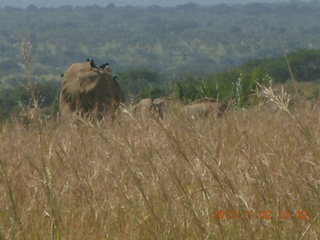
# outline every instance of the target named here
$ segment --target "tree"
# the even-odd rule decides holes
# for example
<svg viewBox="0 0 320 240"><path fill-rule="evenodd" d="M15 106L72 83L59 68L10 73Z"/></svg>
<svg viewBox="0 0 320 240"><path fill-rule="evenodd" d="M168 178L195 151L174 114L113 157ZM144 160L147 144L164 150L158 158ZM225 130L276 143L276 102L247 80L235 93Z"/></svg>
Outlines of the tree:
<svg viewBox="0 0 320 240"><path fill-rule="evenodd" d="M134 97L138 98L149 97L149 90L159 85L162 85L160 81L160 77L158 73L156 72L151 71L144 68L133 68L135 69L130 69L124 72L120 72L118 75L118 78L121 85L125 90L128 95L129 92L131 96Z"/></svg>

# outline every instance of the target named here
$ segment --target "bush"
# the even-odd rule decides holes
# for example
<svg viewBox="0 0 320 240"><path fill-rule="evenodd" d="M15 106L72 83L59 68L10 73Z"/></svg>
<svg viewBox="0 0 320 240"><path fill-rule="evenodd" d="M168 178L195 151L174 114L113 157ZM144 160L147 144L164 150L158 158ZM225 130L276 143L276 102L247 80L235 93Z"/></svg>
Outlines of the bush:
<svg viewBox="0 0 320 240"><path fill-rule="evenodd" d="M257 98L255 93L259 85L265 86L269 86L271 79L261 68L257 67L251 72L244 72L237 70L223 71L206 79L197 78L190 75L184 76L181 81L176 81L174 91L174 96L181 99L182 96L184 101L189 102L205 98L214 98L224 102L233 102L234 107L245 107L256 103Z"/></svg>
<svg viewBox="0 0 320 240"><path fill-rule="evenodd" d="M5 118L9 117L12 113L16 113L22 109L29 109L34 107L34 102L35 100L39 102L41 108L46 109L45 113L46 112L56 113L58 110L58 94L60 86L59 82L55 80L51 80L47 81L43 80L38 82L31 82L31 84L26 82L22 82L22 83L13 88L2 88L0 93L0 99L1 117Z"/></svg>
<svg viewBox="0 0 320 240"><path fill-rule="evenodd" d="M286 59L287 58L289 64L291 69L294 76L297 81L313 81L320 78L320 50L308 49L301 49L296 51L288 53L286 56L268 59L252 60L240 65L240 69L252 70L256 67L259 67L275 79L275 82L282 83L286 82L291 77Z"/></svg>

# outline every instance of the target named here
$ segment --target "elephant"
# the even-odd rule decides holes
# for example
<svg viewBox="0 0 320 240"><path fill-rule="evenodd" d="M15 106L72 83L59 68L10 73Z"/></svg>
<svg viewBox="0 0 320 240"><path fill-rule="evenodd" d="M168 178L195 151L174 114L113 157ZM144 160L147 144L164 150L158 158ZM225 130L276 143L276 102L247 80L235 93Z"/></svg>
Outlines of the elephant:
<svg viewBox="0 0 320 240"><path fill-rule="evenodd" d="M132 107L132 111L134 115L139 117L145 121L152 118L152 117L156 117L159 119L163 119L167 116L171 114L172 114L175 109L180 110L180 109L183 105L183 103L179 101L166 97L160 97L162 98L150 99L152 98L147 98L142 100L137 104Z"/></svg>
<svg viewBox="0 0 320 240"><path fill-rule="evenodd" d="M215 99L209 98L198 100L190 103L186 105L180 101L165 97L153 99L147 98L142 100L137 104L132 107L132 112L134 116L138 117L144 121L144 122L155 117L159 119L164 119L172 114L176 113L181 117L180 113L188 118L195 119L202 119L211 116L217 117L221 117L223 113L227 110L227 105L223 103L219 102Z"/></svg>
<svg viewBox="0 0 320 240"><path fill-rule="evenodd" d="M145 98L147 99L143 99L138 103L136 104L131 107L131 111L134 117L135 117L143 121L143 122L147 122L150 118L151 119L154 113L153 110L153 99L149 98Z"/></svg>
<svg viewBox="0 0 320 240"><path fill-rule="evenodd" d="M65 73L61 75L61 80L62 84L60 94L60 107L61 115L67 115L65 114L75 113L83 117L96 117L101 120L106 115L114 116L114 112L125 99L124 94L115 78L114 78L108 65L104 66L104 68L100 68L96 67L93 61L91 60L83 63L75 63L68 68Z"/></svg>
<svg viewBox="0 0 320 240"><path fill-rule="evenodd" d="M160 97L162 98L157 98L153 100L153 106L154 110L158 116L162 119L176 111L180 111L180 109L185 105L180 101L179 101L166 97Z"/></svg>
<svg viewBox="0 0 320 240"><path fill-rule="evenodd" d="M221 117L223 113L227 110L227 105L216 100L217 99L209 98L205 98L207 99L203 99L192 102L189 104L184 106L184 113L188 116L194 119L203 118L205 118L211 115L215 117Z"/></svg>

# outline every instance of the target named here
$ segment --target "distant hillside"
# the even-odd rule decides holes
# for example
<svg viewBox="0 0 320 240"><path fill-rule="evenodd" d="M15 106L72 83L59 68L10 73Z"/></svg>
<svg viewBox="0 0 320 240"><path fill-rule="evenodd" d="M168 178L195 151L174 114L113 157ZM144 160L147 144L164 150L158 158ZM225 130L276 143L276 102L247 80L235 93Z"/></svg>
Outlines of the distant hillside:
<svg viewBox="0 0 320 240"><path fill-rule="evenodd" d="M118 6L124 6L128 5L139 6L147 6L156 5L164 7L170 7L183 4L186 4L190 2L193 2L200 5L214 5L223 3L232 4L241 4L257 2L275 3L284 2L288 2L291 0L192 0L160 0L162 1L156 0L106 0L108 1L102 0L45 0L47 1L39 0L28 0L30 1L12 0L9 1L5 0L0 0L0 7L9 6L20 7L24 8L30 5L34 5L38 7L59 7L64 5L77 6L82 6L93 5L95 4L99 6L105 6L111 3L115 3Z"/></svg>
<svg viewBox="0 0 320 240"><path fill-rule="evenodd" d="M12 8L0 8L0 68L1 78L10 78L11 82L18 82L22 71L19 49L20 43L25 39L31 43L32 47L30 54L34 65L34 75L38 76L59 75L73 62L86 61L87 57L95 59L98 65L108 61L115 72L133 68L145 68L163 73L167 75L179 72L187 72L208 73L230 68L251 59L279 56L283 55L285 51L290 51L302 48L320 49L320 30L319 21L320 3L315 1L311 3L284 3L264 4L260 3L232 6L224 4L202 7L192 4L181 5L174 8L163 8L155 6L145 8L137 7L118 7L111 5L102 8L97 6L83 7L38 8L30 6L26 9Z"/></svg>

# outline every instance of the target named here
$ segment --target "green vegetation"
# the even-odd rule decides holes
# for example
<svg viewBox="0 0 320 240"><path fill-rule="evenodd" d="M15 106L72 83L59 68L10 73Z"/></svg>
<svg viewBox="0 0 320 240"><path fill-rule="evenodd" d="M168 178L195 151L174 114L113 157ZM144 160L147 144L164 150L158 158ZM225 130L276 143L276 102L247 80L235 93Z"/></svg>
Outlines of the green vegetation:
<svg viewBox="0 0 320 240"><path fill-rule="evenodd" d="M167 88L166 83L161 82L161 76L157 72L148 70L143 68L138 68L134 69L130 69L125 71L118 74L118 78L121 84L125 90L128 98L132 100L138 100L144 98L149 98L147 97L155 98L165 96L169 93L169 88Z"/></svg>
<svg viewBox="0 0 320 240"><path fill-rule="evenodd" d="M239 108L251 106L256 103L256 91L259 85L265 86L269 86L271 82L276 83L285 83L291 78L290 69L293 77L299 82L311 82L318 83L320 79L320 50L302 49L292 52L290 52L284 57L267 58L247 61L238 67L216 73L203 75L188 73L179 73L166 80L163 74L143 68L137 68L129 69L118 74L118 80L126 93L128 103L133 103L148 97L155 98L163 96L170 96L185 102L190 102L204 98L215 98ZM1 87L0 103L3 117L7 117L12 113L19 112L22 108L32 108L34 97L38 100L40 106L50 112L57 112L58 108L58 94L60 83L55 80L49 80L43 79L31 80L32 85L32 89L27 85L31 83L23 74L20 82L11 81L9 87ZM301 94L305 92L304 97L308 99L318 99L319 86L314 85L312 90L303 90L307 86L300 84ZM288 92L293 92L292 87L286 83Z"/></svg>
<svg viewBox="0 0 320 240"><path fill-rule="evenodd" d="M83 7L37 8L33 6L26 9L12 8L8 7L0 9L0 95L1 115L6 117L20 109L33 106L32 97L37 97L41 106L46 108L55 104L53 109L57 109L57 98L59 86L59 77L70 64L92 58L99 64L109 62L114 73L126 93L128 102L136 102L145 97L175 96L187 102L206 97L213 97L225 102L230 102L237 107L245 107L255 103L252 93L256 90L257 83L268 86L271 79L276 83L284 83L290 78L289 63L294 77L297 81L319 81L320 67L320 44L318 20L320 5L317 0L309 3L295 2L271 4L262 3L241 5L220 5L200 7L191 3L173 8L163 8L155 6L145 8L133 7L116 7L110 4L105 8L94 6ZM28 47L26 60L21 49L27 43ZM318 96L317 90L306 97L311 98ZM32 82L32 91L25 85ZM25 59L29 65L25 66Z"/></svg>
<svg viewBox="0 0 320 240"><path fill-rule="evenodd" d="M184 101L191 102L198 99L209 98L214 98L224 102L231 102L234 107L246 107L255 103L256 93L259 86L270 86L272 79L258 67L257 67L251 72L243 72L242 69L235 69L228 71L223 71L203 79L197 79L192 76L186 76L180 81L176 82L174 91L174 95L177 99L182 93Z"/></svg>
<svg viewBox="0 0 320 240"><path fill-rule="evenodd" d="M287 81L291 77L289 70L291 68L292 72L294 76L297 81L314 81L320 79L320 50L308 49L301 49L293 52L290 52L284 56L276 58L254 60L246 62L240 65L240 68L250 71L254 68L258 66L262 68L266 72L270 75L279 83L283 83ZM290 68L288 66L289 63Z"/></svg>
<svg viewBox="0 0 320 240"><path fill-rule="evenodd" d="M213 6L201 7L187 5L174 8L163 8L155 6L145 8L133 7L115 7L109 6L102 8L96 6L78 7L43 8L39 9L35 7L25 9L13 8L6 8L0 9L0 49L1 53L0 68L2 74L8 74L17 73L19 60L17 56L17 46L25 37L32 43L32 47L36 75L61 74L69 64L80 61L88 57L100 62L108 61L117 72L140 67L169 74L179 71L192 71L198 73L210 73L233 67L247 60L268 57L281 56L286 51L291 51L300 48L320 48L318 16L320 5L317 1L309 3L298 2L271 4L263 3L240 5L228 5L222 4Z"/></svg>

